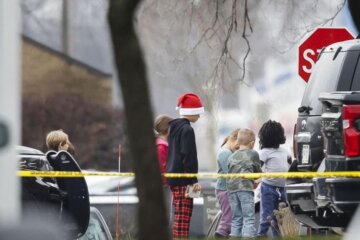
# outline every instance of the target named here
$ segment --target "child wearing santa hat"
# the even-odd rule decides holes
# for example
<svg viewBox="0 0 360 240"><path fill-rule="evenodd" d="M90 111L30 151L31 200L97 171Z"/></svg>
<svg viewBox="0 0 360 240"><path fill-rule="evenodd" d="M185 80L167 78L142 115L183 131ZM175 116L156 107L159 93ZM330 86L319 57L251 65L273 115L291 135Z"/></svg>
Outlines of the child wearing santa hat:
<svg viewBox="0 0 360 240"><path fill-rule="evenodd" d="M198 173L198 164L196 144L194 131L190 124L195 122L199 119L200 114L204 113L204 108L199 97L195 94L191 93L186 93L179 97L177 106L181 117L170 122L170 126L168 140L168 157L166 167L166 171L169 173ZM171 189L173 197L174 216L173 229L173 237L178 238L187 237L189 233L189 228L193 207L193 198L185 197L187 185L192 185L194 193L201 190L201 185L198 183L197 178L169 178L168 183Z"/></svg>

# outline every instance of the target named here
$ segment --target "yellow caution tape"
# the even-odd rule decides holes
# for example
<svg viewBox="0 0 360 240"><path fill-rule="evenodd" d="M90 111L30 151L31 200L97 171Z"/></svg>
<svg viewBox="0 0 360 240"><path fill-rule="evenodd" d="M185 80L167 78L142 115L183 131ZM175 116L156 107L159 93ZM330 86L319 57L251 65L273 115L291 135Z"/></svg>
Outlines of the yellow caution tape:
<svg viewBox="0 0 360 240"><path fill-rule="evenodd" d="M118 177L130 177L135 176L135 174L130 172L126 173L110 172L80 172L60 171L28 171L24 170L22 171L18 171L18 176L23 177L56 177L67 178L76 177L95 176L99 176Z"/></svg>
<svg viewBox="0 0 360 240"><path fill-rule="evenodd" d="M229 174L207 173L168 173L162 174L168 178L230 178L244 178L248 179L269 178L314 178L318 177L335 178L347 177L352 178L360 178L360 171L345 171L341 172L283 172L261 173L245 173ZM26 171L18 171L18 176L23 177L63 177L61 178L75 177L96 176L119 177L131 177L135 176L135 173L129 172L120 173L118 172L79 172L57 171Z"/></svg>

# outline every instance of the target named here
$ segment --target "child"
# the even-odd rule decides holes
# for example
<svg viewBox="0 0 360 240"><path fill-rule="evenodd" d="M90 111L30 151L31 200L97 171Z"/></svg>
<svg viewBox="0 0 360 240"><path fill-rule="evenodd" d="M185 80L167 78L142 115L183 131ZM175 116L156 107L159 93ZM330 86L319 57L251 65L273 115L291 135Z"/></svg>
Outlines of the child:
<svg viewBox="0 0 360 240"><path fill-rule="evenodd" d="M218 178L215 189L215 193L221 209L222 214L220 220L219 224L215 233L215 237L226 237L230 234L232 214L229 202L229 196L227 191L226 178ZM218 173L223 174L228 172L228 159L231 154L237 150L238 150L239 146L237 139L238 133L240 129L235 129L229 136L225 138L217 155L217 159Z"/></svg>
<svg viewBox="0 0 360 240"><path fill-rule="evenodd" d="M70 149L74 149L73 145L70 143L68 135L61 129L59 130L55 130L48 133L46 137L46 144L48 148L48 150L60 151L63 150L68 151L70 147Z"/></svg>
<svg viewBox="0 0 360 240"><path fill-rule="evenodd" d="M156 141L158 156L158 158L160 166L160 170L162 174L165 173L166 168L166 164L168 152L168 137L169 123L174 119L170 117L165 115L160 115L155 119L154 124L154 129L156 132L157 136ZM167 185L166 180L165 178L164 181L164 185Z"/></svg>
<svg viewBox="0 0 360 240"><path fill-rule="evenodd" d="M256 236L255 219L255 214L254 191L253 193L254 186L254 182L252 179L236 178L232 178L227 180L227 188L230 194L229 199L231 208L233 213L231 225L231 237L235 237L252 238ZM229 173L252 173L261 172L261 165L259 159L259 154L253 149L255 142L255 135L253 131L249 129L240 129L238 135L238 140L240 147L236 152L229 157Z"/></svg>
<svg viewBox="0 0 360 240"><path fill-rule="evenodd" d="M198 164L196 144L194 131L190 124L196 122L204 111L200 98L196 95L192 93L186 93L179 97L177 106L178 106L181 117L170 122L168 158L166 166L167 173L198 173ZM185 197L187 185L192 185L195 192L201 191L201 187L196 178L169 178L168 183L171 189L173 197L174 216L173 229L173 237L178 238L187 237L189 233L190 218L191 218L193 207L193 199Z"/></svg>
<svg viewBox="0 0 360 240"><path fill-rule="evenodd" d="M168 143L169 123L174 119L170 117L165 115L160 115L155 119L154 124L154 129L156 132L156 143L158 155L158 157L160 169L161 174L165 173L166 169L166 165L168 153ZM169 221L170 219L169 224L173 223L172 222L171 205L171 192L167 183L166 178L163 178L163 187L165 198L166 203L167 215L170 216Z"/></svg>
<svg viewBox="0 0 360 240"><path fill-rule="evenodd" d="M269 120L263 124L259 132L259 142L261 150L260 153L260 159L263 163L263 172L287 172L289 167L287 161L289 154L286 150L280 147L280 144L284 144L286 140L283 127L279 122ZM258 236L266 236L266 235L271 224L269 220L269 216L276 223L276 221L273 215L273 211L278 208L279 202L286 202L285 192L284 189L286 180L283 178L263 178L261 181L261 186L260 190L261 194L260 211L260 223L258 232ZM271 228L273 236L279 236L279 231L276 224L272 224Z"/></svg>

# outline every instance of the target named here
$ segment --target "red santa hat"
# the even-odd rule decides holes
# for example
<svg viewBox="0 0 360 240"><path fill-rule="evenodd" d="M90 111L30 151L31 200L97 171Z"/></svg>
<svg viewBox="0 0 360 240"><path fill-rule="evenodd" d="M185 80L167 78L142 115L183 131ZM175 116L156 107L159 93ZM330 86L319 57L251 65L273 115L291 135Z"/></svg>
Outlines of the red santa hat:
<svg viewBox="0 0 360 240"><path fill-rule="evenodd" d="M196 115L204 113L204 108L199 97L195 94L193 93L186 93L181 96L178 99L177 109L179 109L179 111L180 115Z"/></svg>

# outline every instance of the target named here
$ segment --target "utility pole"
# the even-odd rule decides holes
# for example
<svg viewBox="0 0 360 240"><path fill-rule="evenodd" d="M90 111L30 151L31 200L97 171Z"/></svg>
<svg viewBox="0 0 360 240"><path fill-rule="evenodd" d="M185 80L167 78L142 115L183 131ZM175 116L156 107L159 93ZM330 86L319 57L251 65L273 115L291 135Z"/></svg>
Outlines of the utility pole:
<svg viewBox="0 0 360 240"><path fill-rule="evenodd" d="M20 130L21 89L20 76L20 42L21 38L20 29L20 4L19 0L0 0L0 35L0 174L1 178L0 185L1 198L0 203L0 226L5 227L16 225L19 222L21 213L20 202L20 188L19 179L17 175L18 165L18 159L16 158L15 145L19 145L21 137Z"/></svg>
<svg viewBox="0 0 360 240"><path fill-rule="evenodd" d="M63 53L67 56L69 56L69 49L70 45L69 36L70 38L69 29L69 4L68 0L63 0L62 11L62 47Z"/></svg>

